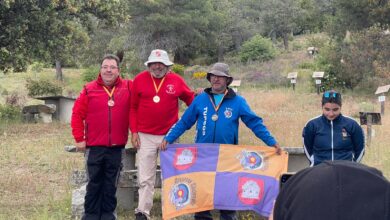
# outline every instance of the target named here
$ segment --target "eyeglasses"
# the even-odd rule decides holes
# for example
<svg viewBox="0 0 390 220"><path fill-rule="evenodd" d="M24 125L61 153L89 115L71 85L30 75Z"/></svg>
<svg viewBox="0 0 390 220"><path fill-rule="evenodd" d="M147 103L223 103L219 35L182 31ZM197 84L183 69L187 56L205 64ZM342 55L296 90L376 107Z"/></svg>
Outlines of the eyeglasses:
<svg viewBox="0 0 390 220"><path fill-rule="evenodd" d="M324 98L336 98L340 97L340 94L336 92L325 92L323 95Z"/></svg>
<svg viewBox="0 0 390 220"><path fill-rule="evenodd" d="M102 66L100 67L104 70L109 70L107 69L114 70L118 69L118 67L114 66Z"/></svg>

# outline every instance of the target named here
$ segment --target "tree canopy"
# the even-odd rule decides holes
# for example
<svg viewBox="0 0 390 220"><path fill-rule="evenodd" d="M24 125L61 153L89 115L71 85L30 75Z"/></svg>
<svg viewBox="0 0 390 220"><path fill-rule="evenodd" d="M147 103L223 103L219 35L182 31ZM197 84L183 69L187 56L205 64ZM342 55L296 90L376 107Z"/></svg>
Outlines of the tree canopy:
<svg viewBox="0 0 390 220"><path fill-rule="evenodd" d="M372 49L379 46L388 48L387 36L379 33L387 33L390 20L390 1L376 0L262 0L136 0L89 0L85 1L69 0L2 0L0 4L0 71L21 71L34 61L58 66L57 70L61 70L61 66L77 66L95 64L101 57L103 53L121 51L132 65L146 59L151 50L157 48L164 49L174 56L175 63L190 64L200 57L198 61L207 64L224 59L226 55L239 57L248 52L248 47L254 39L263 37L272 39L274 46L282 42L285 50L289 50L289 43L291 36L307 33L327 32L332 40L323 49L319 60L339 82L337 85L343 85L349 88L354 88L367 76L387 77L388 55L381 49ZM59 80L62 75L57 71Z"/></svg>

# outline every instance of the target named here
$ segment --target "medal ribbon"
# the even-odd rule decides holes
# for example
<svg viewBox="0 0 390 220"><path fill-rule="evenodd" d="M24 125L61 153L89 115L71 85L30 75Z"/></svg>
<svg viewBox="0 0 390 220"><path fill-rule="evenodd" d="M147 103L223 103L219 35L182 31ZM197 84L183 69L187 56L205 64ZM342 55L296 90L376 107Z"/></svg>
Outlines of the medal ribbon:
<svg viewBox="0 0 390 220"><path fill-rule="evenodd" d="M108 95L111 100L113 95L113 94L115 90L115 85L112 89L110 93L107 88L104 86L103 87L105 91Z"/></svg>
<svg viewBox="0 0 390 220"><path fill-rule="evenodd" d="M161 82L160 81L158 88L155 81L153 78L152 74L150 74L151 77L155 88L156 94L157 95L165 79L166 74L165 76L164 76Z"/></svg>
<svg viewBox="0 0 390 220"><path fill-rule="evenodd" d="M210 95L209 98L214 108L216 113L217 113L222 103L224 98L228 92L228 90L226 90L223 97L222 98L219 104L217 105L219 106L215 106L215 104L212 99Z"/></svg>

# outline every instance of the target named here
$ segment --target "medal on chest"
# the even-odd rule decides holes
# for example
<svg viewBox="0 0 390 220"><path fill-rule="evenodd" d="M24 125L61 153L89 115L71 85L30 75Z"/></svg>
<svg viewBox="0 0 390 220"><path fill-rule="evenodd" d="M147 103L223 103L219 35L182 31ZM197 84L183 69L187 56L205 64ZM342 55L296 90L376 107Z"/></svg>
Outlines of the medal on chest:
<svg viewBox="0 0 390 220"><path fill-rule="evenodd" d="M217 106L215 104L212 98L211 97L210 95L209 97L210 101L212 104L215 111L215 113L211 116L211 120L215 122L217 121L219 117L218 115L218 111L221 105L223 100L227 93L227 90L226 90L221 100Z"/></svg>
<svg viewBox="0 0 390 220"><path fill-rule="evenodd" d="M114 100L113 99L113 95L115 90L115 86L113 87L111 91L109 91L104 85L103 87L105 91L108 95L109 96L109 100L108 100L107 104L109 107L113 107L115 104Z"/></svg>
<svg viewBox="0 0 390 220"><path fill-rule="evenodd" d="M153 98L153 102L155 103L159 103L160 101L160 97L157 95L156 94Z"/></svg>
<svg viewBox="0 0 390 220"><path fill-rule="evenodd" d="M153 98L153 102L155 103L159 103L161 99L160 100L160 96L158 96L158 93L161 87L164 82L165 78L165 75L157 87L156 83L155 80L154 80L152 75L151 74L151 79L152 79L156 94Z"/></svg>
<svg viewBox="0 0 390 220"><path fill-rule="evenodd" d="M107 106L113 107L115 104L114 100L110 99L109 99L107 103L109 105Z"/></svg>

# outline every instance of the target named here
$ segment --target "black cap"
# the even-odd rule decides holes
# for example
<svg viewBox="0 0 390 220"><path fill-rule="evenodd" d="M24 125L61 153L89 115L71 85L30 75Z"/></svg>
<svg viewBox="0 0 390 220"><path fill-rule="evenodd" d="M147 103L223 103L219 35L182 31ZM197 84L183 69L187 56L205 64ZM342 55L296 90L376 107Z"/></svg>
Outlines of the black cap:
<svg viewBox="0 0 390 220"><path fill-rule="evenodd" d="M276 201L274 211L274 220L360 220L390 220L390 183L382 174L379 170L355 162L347 161L326 161L316 166L304 169L300 171L289 179L281 190Z"/></svg>

